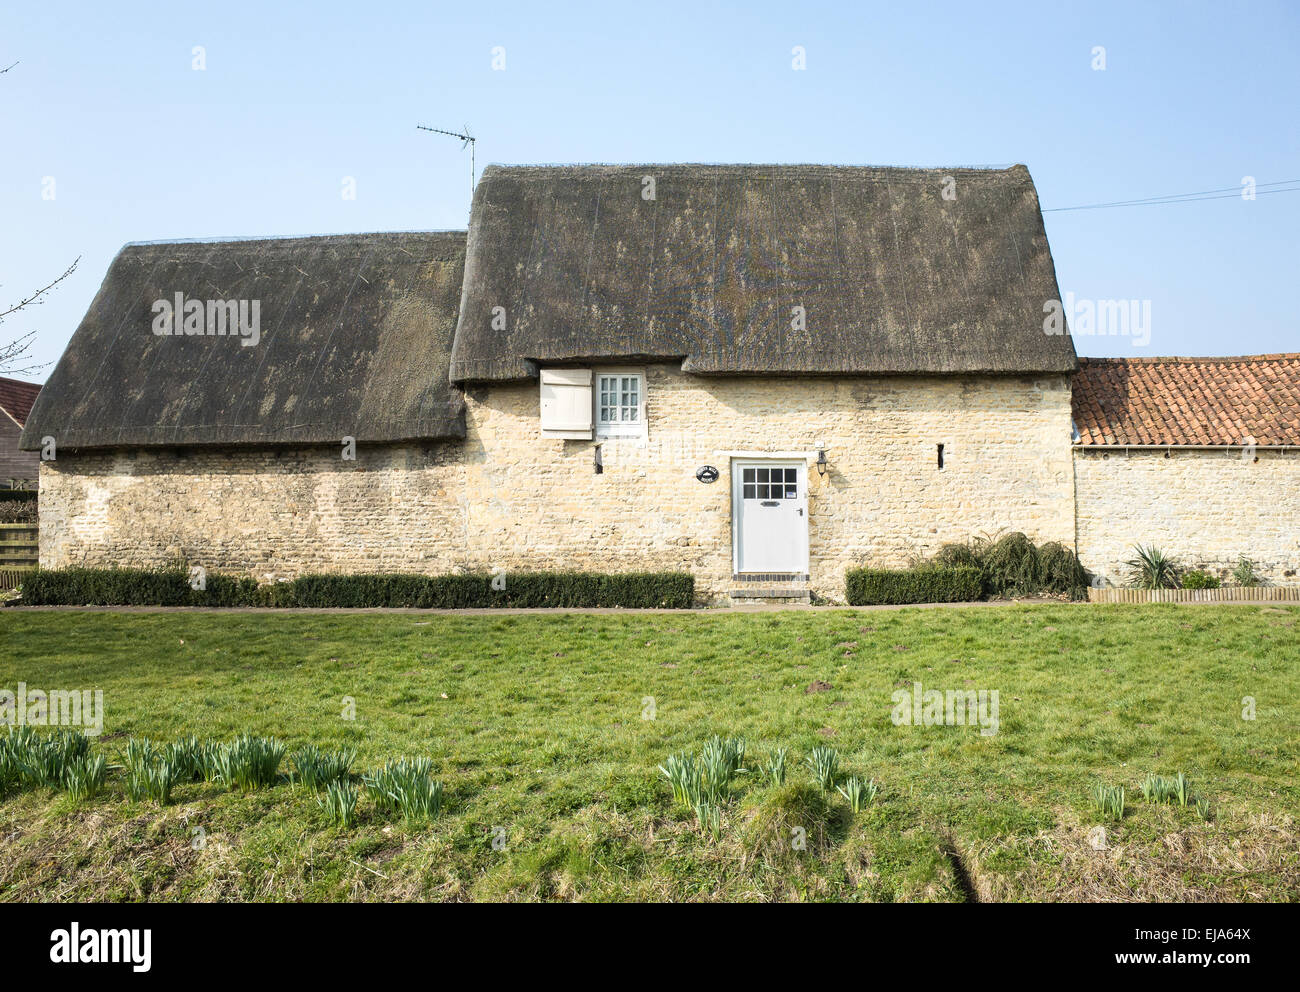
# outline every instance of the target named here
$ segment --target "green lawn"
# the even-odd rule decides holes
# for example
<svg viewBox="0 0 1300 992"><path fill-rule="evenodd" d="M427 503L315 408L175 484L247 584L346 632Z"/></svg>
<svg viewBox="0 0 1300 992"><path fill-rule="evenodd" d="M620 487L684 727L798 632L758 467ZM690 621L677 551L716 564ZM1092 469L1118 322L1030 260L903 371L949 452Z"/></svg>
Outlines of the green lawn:
<svg viewBox="0 0 1300 992"><path fill-rule="evenodd" d="M419 827L379 814L362 794L359 823L346 832L330 825L312 794L285 783L247 795L205 783L180 786L168 807L126 801L119 771L102 794L79 806L48 789L0 796L0 899L858 900L1293 899L1300 897L1297 760L1300 755L1300 607L1060 606L935 610L645 614L136 614L0 611L0 690L103 688L107 715L98 748L116 763L129 735L168 739L187 733L228 738L245 731L358 750L357 772L397 755L428 755L447 789L443 814ZM791 752L786 788L740 774L716 838L700 831L692 811L678 808L656 766L676 750L697 750L712 733L746 737L750 766L777 745ZM983 737L978 726L895 726L891 693L918 681L927 689L999 690L999 732ZM837 748L843 773L874 777L882 789L874 805L854 815L841 795L815 789L803 756L820 743ZM1182 771L1212 804L1208 821L1192 808L1145 805L1136 788L1144 774ZM1097 781L1128 787L1127 815L1101 833L1090 793ZM343 720L344 696L356 700L356 720ZM795 827L807 832L804 851L789 843ZM1256 720L1241 718L1246 696L1254 698Z"/></svg>

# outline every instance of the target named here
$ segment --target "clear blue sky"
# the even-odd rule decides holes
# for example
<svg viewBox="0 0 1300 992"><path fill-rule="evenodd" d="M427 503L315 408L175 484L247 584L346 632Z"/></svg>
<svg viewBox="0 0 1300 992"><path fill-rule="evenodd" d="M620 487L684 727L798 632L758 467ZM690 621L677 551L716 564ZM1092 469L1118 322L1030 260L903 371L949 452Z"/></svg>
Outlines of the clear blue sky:
<svg viewBox="0 0 1300 992"><path fill-rule="evenodd" d="M9 305L82 256L79 271L27 319L7 321L0 334L38 330L37 357L55 361L86 310L115 252L128 241L191 237L463 228L468 212L468 161L456 142L416 131L416 123L455 128L468 122L479 138L477 162L800 162L939 166L1023 162L1031 168L1044 208L1240 186L1244 175L1263 183L1300 179L1300 6L1293 3L956 3L567 4L515 3L43 3L10 1L0 15L0 66L20 62L0 79L0 193L5 228L0 250L0 304ZM1299 192L1168 205L1045 214L1061 288L1083 298L1152 300L1152 339L1145 349L1122 337L1075 339L1081 355L1234 354L1300 350L1295 290L1300 273ZM807 70L791 70L791 48L805 47ZM206 49L206 70L191 69L194 45ZM1106 47L1106 70L1092 69L1094 45ZM506 70L492 69L493 46L505 47ZM340 195L345 176L356 177L356 200ZM55 178L55 200L41 198L46 176Z"/></svg>

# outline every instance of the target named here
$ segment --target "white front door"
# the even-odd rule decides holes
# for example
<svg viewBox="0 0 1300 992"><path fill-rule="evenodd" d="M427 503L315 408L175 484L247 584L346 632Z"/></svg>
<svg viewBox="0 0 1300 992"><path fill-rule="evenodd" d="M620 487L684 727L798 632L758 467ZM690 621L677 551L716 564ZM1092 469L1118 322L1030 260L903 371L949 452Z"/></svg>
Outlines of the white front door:
<svg viewBox="0 0 1300 992"><path fill-rule="evenodd" d="M735 460L732 464L732 500L735 559L735 571L742 573L789 573L806 574L808 570L808 545L806 464L801 461L769 460Z"/></svg>

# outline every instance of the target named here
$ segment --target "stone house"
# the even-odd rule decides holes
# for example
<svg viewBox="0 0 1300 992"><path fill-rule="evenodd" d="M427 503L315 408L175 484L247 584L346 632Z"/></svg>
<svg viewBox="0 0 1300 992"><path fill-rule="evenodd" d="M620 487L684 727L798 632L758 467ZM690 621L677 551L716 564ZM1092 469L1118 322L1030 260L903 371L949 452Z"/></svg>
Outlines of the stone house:
<svg viewBox="0 0 1300 992"><path fill-rule="evenodd" d="M862 563L895 567L946 542L1011 529L1078 548L1086 565L1115 579L1132 542L1156 540L1187 559L1253 556L1276 582L1295 570L1300 384L1296 357L1201 361L1195 387L1182 373L1189 361L1079 362L1068 334L1046 333L1043 313L1061 296L1029 171L679 165L487 168L476 191L468 231L127 245L117 258L32 413L23 444L54 436L58 457L42 463L41 565L185 563L272 579L311 571L690 570L702 602L843 597L845 568ZM1198 502L1199 485L1220 485L1234 531L1217 535ZM1226 437L1255 430L1257 462L1234 461ZM1164 432L1142 433L1161 404L1181 411Z"/></svg>

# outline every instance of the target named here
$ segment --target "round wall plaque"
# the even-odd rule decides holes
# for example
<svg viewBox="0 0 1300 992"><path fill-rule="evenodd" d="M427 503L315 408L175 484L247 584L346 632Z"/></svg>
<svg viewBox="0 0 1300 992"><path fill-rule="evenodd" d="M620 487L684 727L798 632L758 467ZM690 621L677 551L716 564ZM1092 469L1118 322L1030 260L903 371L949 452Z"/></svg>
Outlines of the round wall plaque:
<svg viewBox="0 0 1300 992"><path fill-rule="evenodd" d="M719 471L716 467L709 465L705 465L698 469L696 473L696 479L705 484L710 484L716 481L719 477Z"/></svg>

